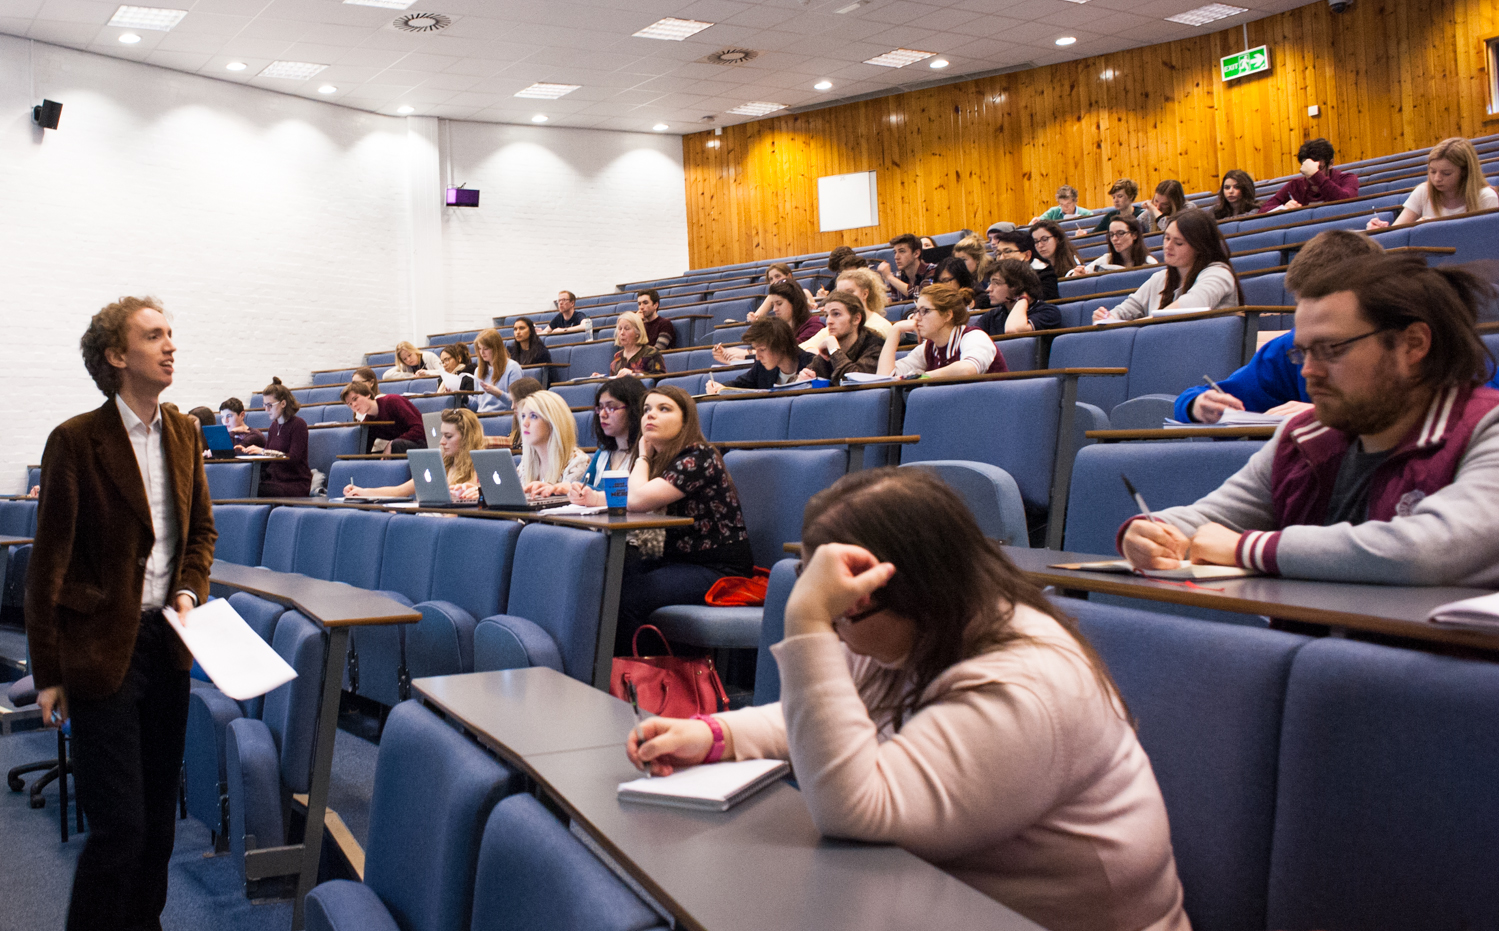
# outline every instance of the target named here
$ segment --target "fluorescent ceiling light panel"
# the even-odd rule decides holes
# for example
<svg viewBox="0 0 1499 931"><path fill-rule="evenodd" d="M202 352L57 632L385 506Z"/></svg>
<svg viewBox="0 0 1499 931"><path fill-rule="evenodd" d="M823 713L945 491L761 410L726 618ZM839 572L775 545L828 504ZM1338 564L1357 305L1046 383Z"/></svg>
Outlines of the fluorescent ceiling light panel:
<svg viewBox="0 0 1499 931"><path fill-rule="evenodd" d="M936 53L917 50L899 48L865 61L865 64L894 68L900 68L924 59L931 57Z"/></svg>
<svg viewBox="0 0 1499 931"><path fill-rule="evenodd" d="M120 5L108 25L117 27L163 31L169 31L187 15L187 10L182 10Z"/></svg>
<svg viewBox="0 0 1499 931"><path fill-rule="evenodd" d="M727 112L740 115L753 116L762 116L786 108L787 105L769 102L750 102L731 109Z"/></svg>
<svg viewBox="0 0 1499 931"><path fill-rule="evenodd" d="M634 37L681 41L713 25L713 23L668 17L660 20L633 34Z"/></svg>
<svg viewBox="0 0 1499 931"><path fill-rule="evenodd" d="M555 100L581 87L577 85L541 82L533 84L513 95L518 98L542 99Z"/></svg>
<svg viewBox="0 0 1499 931"><path fill-rule="evenodd" d="M306 79L316 75L328 66L323 64L287 61L274 61L259 73L260 77L295 79Z"/></svg>
<svg viewBox="0 0 1499 931"><path fill-rule="evenodd" d="M412 6L416 0L342 0L347 5L356 5L388 9L405 10Z"/></svg>
<svg viewBox="0 0 1499 931"><path fill-rule="evenodd" d="M1246 12L1246 8L1216 3L1199 7L1171 17L1167 17L1167 21L1192 26L1198 26Z"/></svg>

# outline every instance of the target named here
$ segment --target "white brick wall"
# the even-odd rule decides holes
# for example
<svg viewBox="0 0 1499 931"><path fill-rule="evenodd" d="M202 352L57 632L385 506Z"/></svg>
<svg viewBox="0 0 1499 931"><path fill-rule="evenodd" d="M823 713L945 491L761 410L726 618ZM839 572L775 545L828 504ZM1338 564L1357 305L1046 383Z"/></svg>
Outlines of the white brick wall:
<svg viewBox="0 0 1499 931"><path fill-rule="evenodd" d="M156 294L174 316L179 362L175 386L163 397L185 409L258 390L275 374L294 385L307 383L310 370L356 364L364 351L388 348L411 333L411 248L405 121L246 87L0 35L0 311L11 360L0 371L0 494L22 491L25 464L39 461L46 436L58 422L103 402L81 365L76 343L93 311L124 294ZM678 137L451 122L452 178L484 189L480 210L446 210L443 245L448 329L480 325L500 309L545 307L561 287L589 294L628 279L679 273L687 266L685 195ZM43 134L29 121L29 108L44 97L64 103L60 129Z"/></svg>

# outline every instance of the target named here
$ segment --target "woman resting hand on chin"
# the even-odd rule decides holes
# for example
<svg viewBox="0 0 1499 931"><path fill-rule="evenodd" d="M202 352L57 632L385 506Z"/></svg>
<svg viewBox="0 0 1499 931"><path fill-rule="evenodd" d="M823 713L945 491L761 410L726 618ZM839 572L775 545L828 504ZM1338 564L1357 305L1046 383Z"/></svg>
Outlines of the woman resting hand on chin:
<svg viewBox="0 0 1499 931"><path fill-rule="evenodd" d="M785 605L785 638L773 648L781 681L781 702L687 720L651 718L626 740L630 761L660 774L719 759L789 758L815 824L825 836L899 845L1047 928L1089 931L1123 928L1175 931L1188 930L1161 792L1108 672L1076 627L981 532L960 497L922 470L887 468L850 473L808 502L802 532L804 569Z"/></svg>

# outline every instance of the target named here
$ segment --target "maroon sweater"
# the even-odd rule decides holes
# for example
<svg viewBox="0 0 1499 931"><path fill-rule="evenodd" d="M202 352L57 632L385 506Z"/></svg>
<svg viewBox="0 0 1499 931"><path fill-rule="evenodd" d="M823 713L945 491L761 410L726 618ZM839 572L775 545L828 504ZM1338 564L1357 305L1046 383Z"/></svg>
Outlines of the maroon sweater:
<svg viewBox="0 0 1499 931"><path fill-rule="evenodd" d="M377 397L378 412L369 420L382 421L393 421L391 425L375 425L368 428L368 435L374 439L397 440L405 440L425 449L426 443L421 413L403 396L395 394L388 394Z"/></svg>

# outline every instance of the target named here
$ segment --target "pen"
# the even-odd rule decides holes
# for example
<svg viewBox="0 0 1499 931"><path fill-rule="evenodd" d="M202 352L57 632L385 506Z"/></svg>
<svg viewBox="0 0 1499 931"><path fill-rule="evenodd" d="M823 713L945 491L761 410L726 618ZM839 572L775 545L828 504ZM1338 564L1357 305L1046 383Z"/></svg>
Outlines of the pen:
<svg viewBox="0 0 1499 931"><path fill-rule="evenodd" d="M1140 512L1147 520L1154 521L1153 516L1150 511L1143 498L1134 487L1127 477L1121 472L1121 478L1128 492L1135 502Z"/></svg>
<svg viewBox="0 0 1499 931"><path fill-rule="evenodd" d="M637 747L644 739L639 726L643 720L641 710L638 703L638 697L636 688L633 682L626 679L625 684L636 721L634 732L638 742ZM647 779L653 776L650 761L643 761Z"/></svg>
<svg viewBox="0 0 1499 931"><path fill-rule="evenodd" d="M1204 374L1203 379L1212 389L1221 393L1226 393L1223 388L1209 376ZM1127 479L1125 484L1128 484Z"/></svg>

